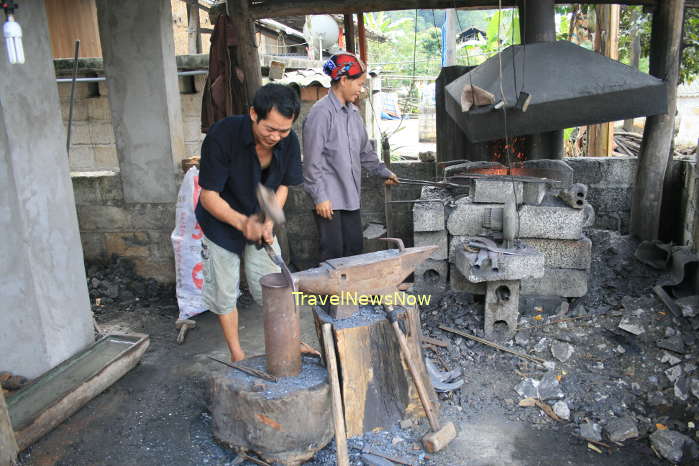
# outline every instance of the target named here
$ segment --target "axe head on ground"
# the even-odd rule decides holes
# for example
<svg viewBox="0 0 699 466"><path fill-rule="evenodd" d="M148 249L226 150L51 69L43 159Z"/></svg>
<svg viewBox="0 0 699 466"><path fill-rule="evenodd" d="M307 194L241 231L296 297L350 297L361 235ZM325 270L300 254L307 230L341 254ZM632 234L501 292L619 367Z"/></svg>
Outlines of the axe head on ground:
<svg viewBox="0 0 699 466"><path fill-rule="evenodd" d="M275 225L281 226L285 224L285 217L284 212L277 199L273 190L259 183L256 192L258 203L264 215L272 220Z"/></svg>

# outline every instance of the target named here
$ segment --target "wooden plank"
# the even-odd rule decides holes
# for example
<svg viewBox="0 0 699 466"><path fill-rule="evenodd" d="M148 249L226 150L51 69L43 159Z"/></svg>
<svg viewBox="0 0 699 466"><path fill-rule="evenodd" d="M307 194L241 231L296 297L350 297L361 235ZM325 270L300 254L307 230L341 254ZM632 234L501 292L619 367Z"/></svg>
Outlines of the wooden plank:
<svg viewBox="0 0 699 466"><path fill-rule="evenodd" d="M664 80L667 87L667 113L648 117L646 121L634 188L631 216L631 233L642 240L653 240L658 238L664 181L668 162L671 157L671 148L677 100L677 85L679 77L680 49L684 8L685 0L666 0L656 10L653 17L650 52L650 74Z"/></svg>
<svg viewBox="0 0 699 466"><path fill-rule="evenodd" d="M202 47L200 31L200 18L198 4L198 0L187 1L188 34L188 54L200 54L202 50Z"/></svg>
<svg viewBox="0 0 699 466"><path fill-rule="evenodd" d="M18 447L15 438L14 431L11 424L10 419L2 389L0 389L0 466L12 465L15 462L18 451Z"/></svg>
<svg viewBox="0 0 699 466"><path fill-rule="evenodd" d="M342 401L339 378L337 367L337 361L332 334L331 324L325 323L322 328L327 370L331 384L332 404L335 431L336 445L336 461L339 466L349 466L349 460L344 419L344 414L342 406Z"/></svg>
<svg viewBox="0 0 699 466"><path fill-rule="evenodd" d="M355 31L353 15L352 13L348 13L344 15L345 46L347 51L351 53L356 53L355 38Z"/></svg>
<svg viewBox="0 0 699 466"><path fill-rule="evenodd" d="M597 29L595 35L595 50L605 56L615 60L618 60L618 41L620 10L620 5L597 5L595 9L597 17ZM613 145L614 127L612 122L588 126L588 156L611 156L613 151Z"/></svg>
<svg viewBox="0 0 699 466"><path fill-rule="evenodd" d="M359 50L359 54L360 58L365 64L368 63L368 59L367 42L366 32L364 20L364 12L357 12L357 30Z"/></svg>
<svg viewBox="0 0 699 466"><path fill-rule="evenodd" d="M44 0L53 55L54 58L73 58L75 40L81 40L81 57L102 57L96 9L95 0Z"/></svg>
<svg viewBox="0 0 699 466"><path fill-rule="evenodd" d="M149 336L144 334L133 334L129 335L109 335L101 339L92 346L31 382L8 399L8 407L15 431L16 440L20 451L26 448L58 425L136 366L149 345ZM91 349L111 338L130 342L117 356L105 362L101 369L83 380L69 380L65 383L76 383L75 388L63 393L47 393L46 397L54 397L39 414L31 418L26 418L26 413L37 408L33 406L27 406L28 403L35 403L36 396L29 396L41 389L41 385L56 380L57 374L73 365L85 364Z"/></svg>
<svg viewBox="0 0 699 466"><path fill-rule="evenodd" d="M361 318L356 316L351 319L335 321L324 313L315 311L317 331L323 323L333 323L333 336L337 353L342 391L347 437L353 437L378 428L386 428L406 417L426 416L423 407L409 373L407 364L402 358L399 345L391 326L382 314ZM407 312L400 315L400 319L406 329L406 337L424 383L430 394L433 406L437 408L437 398L423 364L422 353L419 342L421 337L418 310L414 307L408 307ZM318 338L322 340L322 331Z"/></svg>

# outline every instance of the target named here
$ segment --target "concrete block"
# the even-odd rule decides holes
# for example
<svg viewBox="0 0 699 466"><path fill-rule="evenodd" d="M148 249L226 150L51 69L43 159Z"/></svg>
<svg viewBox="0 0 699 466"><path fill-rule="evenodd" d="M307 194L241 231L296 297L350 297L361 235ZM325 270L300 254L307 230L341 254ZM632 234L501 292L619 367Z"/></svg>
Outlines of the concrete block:
<svg viewBox="0 0 699 466"><path fill-rule="evenodd" d="M73 171L89 170L94 169L95 158L94 149L91 145L80 145L78 146L71 146L69 154L70 170Z"/></svg>
<svg viewBox="0 0 699 466"><path fill-rule="evenodd" d="M173 231L175 220L175 203L132 203L127 205L130 218L129 223L136 230L166 230Z"/></svg>
<svg viewBox="0 0 699 466"><path fill-rule="evenodd" d="M116 145L98 145L94 147L94 166L96 169L119 170L119 163Z"/></svg>
<svg viewBox="0 0 699 466"><path fill-rule="evenodd" d="M98 185L94 178L82 177L71 177L73 187L73 191L76 205L91 204L98 204L101 200Z"/></svg>
<svg viewBox="0 0 699 466"><path fill-rule="evenodd" d="M84 258L87 260L94 260L105 256L104 234L99 232L81 232L80 235Z"/></svg>
<svg viewBox="0 0 699 466"><path fill-rule="evenodd" d="M455 253L455 265L467 280L475 283L495 281L505 281L520 280L526 278L539 278L544 276L544 255L531 248L523 248L518 250L516 255L498 254L489 254L481 266L477 264L479 254L459 248ZM492 260L497 260L494 265Z"/></svg>
<svg viewBox="0 0 699 466"><path fill-rule="evenodd" d="M98 81L98 92L99 96L103 96L104 97L108 96L109 92L108 91L108 85L106 81Z"/></svg>
<svg viewBox="0 0 699 466"><path fill-rule="evenodd" d="M111 145L115 144L114 130L110 121L97 120L89 122L90 140L91 144L106 144Z"/></svg>
<svg viewBox="0 0 699 466"><path fill-rule="evenodd" d="M73 109L73 122L82 121L88 120L88 99L82 99L74 102ZM61 102L60 106L62 118L66 125L69 118L69 104Z"/></svg>
<svg viewBox="0 0 699 466"><path fill-rule="evenodd" d="M486 338L501 341L507 340L513 336L516 331L519 314L519 308L520 282L518 281L491 281L487 283L484 318L484 333ZM505 324L504 328L497 324Z"/></svg>
<svg viewBox="0 0 699 466"><path fill-rule="evenodd" d="M75 82L74 101L94 96L95 88L94 83L86 82ZM57 83L58 93L62 103L64 99L67 103L70 99L72 83L68 82L66 83L60 82L62 83Z"/></svg>
<svg viewBox="0 0 699 466"><path fill-rule="evenodd" d="M486 292L486 282L478 283L472 283L468 281L453 263L449 263L449 284L452 291L468 292L469 293L479 295L484 295Z"/></svg>
<svg viewBox="0 0 699 466"><path fill-rule="evenodd" d="M111 109L108 97L95 97L93 98L86 99L87 107L87 115L89 119L94 120L111 120Z"/></svg>
<svg viewBox="0 0 699 466"><path fill-rule="evenodd" d="M167 260L174 255L170 238L171 231L167 230L151 230L146 232L148 235L149 256L156 261Z"/></svg>
<svg viewBox="0 0 699 466"><path fill-rule="evenodd" d="M514 182L514 189L513 182L509 180L501 180L482 179L476 178L471 181L471 191L470 196L473 202L478 203L499 203L504 204L508 199L515 198L521 201L523 198L523 187L521 182Z"/></svg>
<svg viewBox="0 0 699 466"><path fill-rule="evenodd" d="M201 131L201 118L187 118L183 120L183 126L184 142L201 142L205 135Z"/></svg>
<svg viewBox="0 0 699 466"><path fill-rule="evenodd" d="M195 142L187 142L183 145L185 145L185 153L186 157L196 156L200 156L201 150L201 144L200 140Z"/></svg>
<svg viewBox="0 0 699 466"><path fill-rule="evenodd" d="M574 209L566 206L556 205L542 205L538 206L522 205L519 210L520 226L519 237L525 238L559 239L567 239L576 240L581 238L583 225L586 217L584 211L579 209Z"/></svg>
<svg viewBox="0 0 699 466"><path fill-rule="evenodd" d="M469 236L486 235L492 231L502 231L502 204L477 204L462 200L457 203L456 208L450 213L447 222L447 229L451 235L460 236Z"/></svg>
<svg viewBox="0 0 699 466"><path fill-rule="evenodd" d="M569 164L574 170L574 178L575 182L587 184L589 187L596 186L604 187L605 186L630 186L634 184L636 170L639 160L635 157L577 157L575 158L566 158L565 162Z"/></svg>
<svg viewBox="0 0 699 466"><path fill-rule="evenodd" d="M632 203L633 189L630 185L626 187L589 187L586 201L593 206L597 212L609 212L630 211Z"/></svg>
<svg viewBox="0 0 699 466"><path fill-rule="evenodd" d="M592 256L592 243L590 239L583 236L582 240L562 240L531 238L522 238L521 240L526 244L544 254L546 267L551 268L577 269L582 270L589 270Z"/></svg>
<svg viewBox="0 0 699 466"><path fill-rule="evenodd" d="M430 256L430 259L439 260L446 260L448 255L447 233L445 229L440 231L430 232L414 232L413 236L414 238L414 246L422 246L437 245L438 249Z"/></svg>
<svg viewBox="0 0 699 466"><path fill-rule="evenodd" d="M73 121L71 128L71 147L80 145L84 145L91 144L90 126L87 121ZM67 132L67 120L65 123Z"/></svg>
<svg viewBox="0 0 699 466"><path fill-rule="evenodd" d="M125 257L150 257L150 253L149 249L150 239L147 232L137 231L139 232L110 232L104 234L105 250L108 255L115 255Z"/></svg>
<svg viewBox="0 0 699 466"><path fill-rule="evenodd" d="M556 268L546 268L543 278L522 280L521 294L526 295L533 295L556 296L571 298L584 296L588 290L588 272L583 270L566 269Z"/></svg>
<svg viewBox="0 0 699 466"><path fill-rule="evenodd" d="M122 189L121 178L118 173L112 172L99 177L98 180L98 187L101 200L106 203L121 202L123 201L123 193Z"/></svg>
<svg viewBox="0 0 699 466"><path fill-rule="evenodd" d="M116 206L94 205L79 205L77 210L80 232L109 231L116 231L131 230L132 228L130 221L131 217L130 212L125 208Z"/></svg>
<svg viewBox="0 0 699 466"><path fill-rule="evenodd" d="M437 231L444 230L445 226L445 207L443 203L439 202L420 202L413 205L413 219L414 231L418 232L431 231Z"/></svg>
<svg viewBox="0 0 699 466"><path fill-rule="evenodd" d="M202 98L200 94L180 94L181 102L181 106L182 114L183 118L201 118L201 106Z"/></svg>
<svg viewBox="0 0 699 466"><path fill-rule="evenodd" d="M167 260L159 261L155 261L149 257L134 257L130 259L134 266L134 270L138 276L152 278L161 283L175 283L175 268L174 257Z"/></svg>
<svg viewBox="0 0 699 466"><path fill-rule="evenodd" d="M414 290L419 293L436 293L445 291L447 283L448 273L448 265L447 261L437 261L432 259L428 259L416 267L414 275L415 279L414 286Z"/></svg>

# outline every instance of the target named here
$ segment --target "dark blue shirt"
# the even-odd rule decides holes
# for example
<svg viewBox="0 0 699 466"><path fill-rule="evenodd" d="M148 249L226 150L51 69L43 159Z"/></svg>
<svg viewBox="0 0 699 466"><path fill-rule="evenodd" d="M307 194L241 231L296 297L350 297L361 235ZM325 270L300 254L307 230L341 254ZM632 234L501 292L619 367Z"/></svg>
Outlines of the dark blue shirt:
<svg viewBox="0 0 699 466"><path fill-rule="evenodd" d="M199 178L199 185L204 189L219 192L221 196L234 210L249 216L259 211L256 195L256 188L261 179L262 171L256 151L250 115L237 115L220 120L210 128L202 145ZM263 184L275 191L281 185L291 186L302 184L303 178L298 138L292 129L289 135L280 141L273 149L273 156ZM241 231L217 219L205 209L199 201L195 211L197 220L207 238L223 248L238 254L242 253L246 240Z"/></svg>

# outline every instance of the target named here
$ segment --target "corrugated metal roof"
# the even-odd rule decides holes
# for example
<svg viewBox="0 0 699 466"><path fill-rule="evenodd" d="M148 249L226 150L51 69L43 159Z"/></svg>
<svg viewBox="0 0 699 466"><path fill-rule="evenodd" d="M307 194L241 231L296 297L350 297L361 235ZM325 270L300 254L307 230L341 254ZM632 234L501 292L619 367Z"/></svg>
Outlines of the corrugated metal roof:
<svg viewBox="0 0 699 466"><path fill-rule="evenodd" d="M290 84L296 85L300 87L306 87L315 84L320 85L326 88L330 88L331 82L330 77L324 74L320 70L310 69L305 70L299 70L285 73L283 78L279 80L275 80L276 83L285 84L289 85Z"/></svg>

